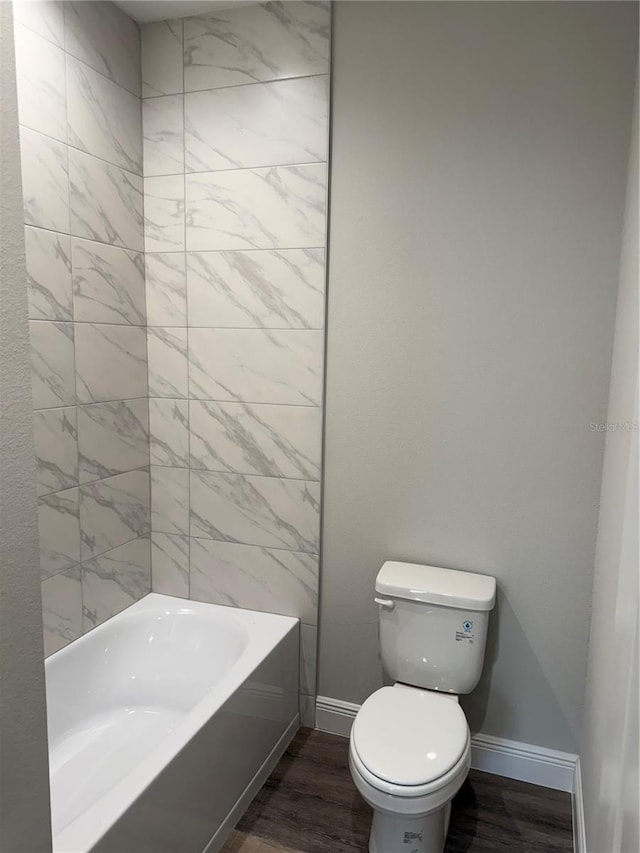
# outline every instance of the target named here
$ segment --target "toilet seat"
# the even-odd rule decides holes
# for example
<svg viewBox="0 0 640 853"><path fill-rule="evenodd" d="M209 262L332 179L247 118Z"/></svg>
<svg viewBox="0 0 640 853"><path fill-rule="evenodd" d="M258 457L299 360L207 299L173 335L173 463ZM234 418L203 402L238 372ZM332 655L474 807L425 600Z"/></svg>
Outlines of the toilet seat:
<svg viewBox="0 0 640 853"><path fill-rule="evenodd" d="M421 786L401 786L384 782L369 772L357 754L351 741L349 751L349 764L354 784L363 797L374 809L396 815L423 815L443 806L452 799L463 783L469 773L471 751L469 739L468 745L460 759L444 776Z"/></svg>
<svg viewBox="0 0 640 853"><path fill-rule="evenodd" d="M356 716L351 733L351 755L354 765L363 779L382 792L396 796L409 797L422 796L447 785L467 763L470 744L468 724L461 707L446 696L420 689L402 689L383 687L367 699Z"/></svg>

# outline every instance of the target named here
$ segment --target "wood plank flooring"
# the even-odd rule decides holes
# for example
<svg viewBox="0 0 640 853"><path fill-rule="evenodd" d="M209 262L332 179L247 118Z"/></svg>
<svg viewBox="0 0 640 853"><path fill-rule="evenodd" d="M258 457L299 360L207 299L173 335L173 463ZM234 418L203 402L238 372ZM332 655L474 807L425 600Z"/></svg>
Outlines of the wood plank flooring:
<svg viewBox="0 0 640 853"><path fill-rule="evenodd" d="M301 729L227 842L221 853L367 853L371 811L354 788L348 766L348 740L309 729ZM502 853L507 850L522 853L573 853L570 794L568 794L472 770L469 778L454 800L449 834L445 853Z"/></svg>

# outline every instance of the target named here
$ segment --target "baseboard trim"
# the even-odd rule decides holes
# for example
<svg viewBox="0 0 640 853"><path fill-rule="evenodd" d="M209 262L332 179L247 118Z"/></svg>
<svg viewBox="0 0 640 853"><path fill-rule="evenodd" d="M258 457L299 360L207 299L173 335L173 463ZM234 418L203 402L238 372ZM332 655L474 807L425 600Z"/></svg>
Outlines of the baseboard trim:
<svg viewBox="0 0 640 853"><path fill-rule="evenodd" d="M574 793L578 757L574 754L495 737L480 734L472 736L471 746L472 752L471 766L475 769L549 788ZM351 727L360 705L320 696L316 700L316 729L346 737L350 734ZM583 848L579 853L587 853Z"/></svg>
<svg viewBox="0 0 640 853"><path fill-rule="evenodd" d="M528 744L480 734L472 735L472 768L545 787L572 793L574 789L574 778L577 755Z"/></svg>
<svg viewBox="0 0 640 853"><path fill-rule="evenodd" d="M584 806L580 759L578 756L575 766L574 777L574 784L572 794L573 839L574 843L574 853L587 853Z"/></svg>
<svg viewBox="0 0 640 853"><path fill-rule="evenodd" d="M360 705L326 697L318 696L316 700L315 728L321 731L345 737L349 737L352 725Z"/></svg>

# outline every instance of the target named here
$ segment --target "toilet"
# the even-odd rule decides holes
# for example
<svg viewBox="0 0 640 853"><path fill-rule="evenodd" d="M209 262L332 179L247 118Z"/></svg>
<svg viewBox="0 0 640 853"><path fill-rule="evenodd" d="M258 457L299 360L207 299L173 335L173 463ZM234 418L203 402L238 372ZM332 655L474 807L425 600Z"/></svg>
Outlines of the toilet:
<svg viewBox="0 0 640 853"><path fill-rule="evenodd" d="M483 667L489 614L495 604L496 580L486 575L407 563L386 561L375 578L376 602L379 607L380 649L385 672L395 683L377 690L362 705L355 718L350 735L349 766L355 786L374 812L369 842L369 853L443 853L448 827L452 799L463 783L470 768L470 732L464 713L458 703L458 695L472 692L478 682Z"/></svg>

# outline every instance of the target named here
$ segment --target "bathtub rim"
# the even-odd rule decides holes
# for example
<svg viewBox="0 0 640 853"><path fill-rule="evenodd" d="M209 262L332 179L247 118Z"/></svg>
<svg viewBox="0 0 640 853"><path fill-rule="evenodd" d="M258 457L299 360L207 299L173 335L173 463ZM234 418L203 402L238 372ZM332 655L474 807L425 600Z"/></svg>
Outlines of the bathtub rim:
<svg viewBox="0 0 640 853"><path fill-rule="evenodd" d="M72 655L74 646L80 643L98 643L101 634L113 628L116 623L136 614L224 612L225 617L232 616L252 628L260 627L269 629L268 647L264 635L251 635L249 646L227 674L186 714L182 721L127 774L104 795L52 837L54 853L87 853L86 839L92 838L92 845L97 843L194 736L242 685L256 668L283 639L301 623L298 618L179 598L152 592L71 644L50 656L45 662L64 660Z"/></svg>

